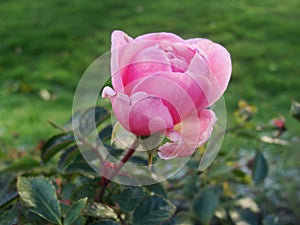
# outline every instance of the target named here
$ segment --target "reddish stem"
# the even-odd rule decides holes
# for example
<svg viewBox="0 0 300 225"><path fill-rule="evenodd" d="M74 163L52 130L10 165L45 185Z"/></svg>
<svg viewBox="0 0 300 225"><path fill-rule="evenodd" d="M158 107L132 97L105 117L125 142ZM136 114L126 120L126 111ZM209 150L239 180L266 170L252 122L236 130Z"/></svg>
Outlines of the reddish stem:
<svg viewBox="0 0 300 225"><path fill-rule="evenodd" d="M106 189L108 185L111 181L119 172L125 164L132 156L134 154L135 150L139 144L139 140L137 137L134 142L122 159L115 169L114 169L112 174L107 177L101 177L101 187L102 185L100 192L98 196L95 200L97 202L102 202L102 199L104 195Z"/></svg>

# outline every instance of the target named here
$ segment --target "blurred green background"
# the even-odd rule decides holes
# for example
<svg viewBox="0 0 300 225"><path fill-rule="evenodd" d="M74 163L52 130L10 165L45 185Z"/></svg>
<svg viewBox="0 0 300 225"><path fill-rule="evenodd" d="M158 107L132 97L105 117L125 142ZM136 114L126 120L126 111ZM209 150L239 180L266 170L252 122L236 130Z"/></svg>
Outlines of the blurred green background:
<svg viewBox="0 0 300 225"><path fill-rule="evenodd" d="M50 120L61 124L68 120L71 114L73 95L80 78L88 67L96 58L110 49L110 35L113 30L120 29L133 37L146 33L163 31L175 33L184 38L206 37L225 46L232 55L233 71L231 82L225 96L230 126L239 100L243 99L258 108L257 121L268 121L281 115L286 118L286 125L291 136L299 134L299 125L289 115L291 99L299 100L300 81L299 77L300 65L300 1L296 0L213 0L209 1L199 0L180 1L170 0L153 0L149 1L129 0L87 1L75 0L71 1L55 0L47 1L29 0L25 1L9 0L0 0L0 147L0 156L5 159L8 151L34 149L40 141L49 137L56 132L46 121ZM300 168L297 159L300 154L296 147L289 150L280 149L273 152L274 156L286 159L294 158L293 163L287 165ZM234 140L229 140L229 145L234 145Z"/></svg>

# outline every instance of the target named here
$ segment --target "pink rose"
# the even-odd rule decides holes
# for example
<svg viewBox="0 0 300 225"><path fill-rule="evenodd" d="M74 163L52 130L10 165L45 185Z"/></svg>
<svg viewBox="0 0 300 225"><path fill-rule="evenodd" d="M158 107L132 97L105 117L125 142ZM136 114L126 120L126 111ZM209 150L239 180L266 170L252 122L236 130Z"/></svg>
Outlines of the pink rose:
<svg viewBox="0 0 300 225"><path fill-rule="evenodd" d="M193 155L195 148L204 144L209 138L216 120L215 113L207 108L217 101L222 95L227 87L231 74L231 62L230 55L224 47L207 39L198 38L185 40L171 33L152 33L143 35L133 39L121 31L113 31L112 36L111 59L112 84L114 89L107 87L103 88L102 97L111 99L114 114L123 127L129 131L139 136L148 136L157 132L167 136L170 141L159 147L159 157L166 159Z"/></svg>

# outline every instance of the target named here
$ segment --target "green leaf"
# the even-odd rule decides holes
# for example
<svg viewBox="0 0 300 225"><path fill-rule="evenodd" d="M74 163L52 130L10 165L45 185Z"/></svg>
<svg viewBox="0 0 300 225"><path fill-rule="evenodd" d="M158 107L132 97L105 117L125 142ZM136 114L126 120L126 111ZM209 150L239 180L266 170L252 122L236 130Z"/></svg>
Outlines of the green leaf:
<svg viewBox="0 0 300 225"><path fill-rule="evenodd" d="M103 204L99 203L92 202L94 203L88 203L85 209L85 214L92 217L98 217L110 219L117 219L117 215L112 208L109 207Z"/></svg>
<svg viewBox="0 0 300 225"><path fill-rule="evenodd" d="M93 177L98 176L98 175L86 161L80 153L71 163L66 166L65 171L65 172L70 173L78 173L88 177Z"/></svg>
<svg viewBox="0 0 300 225"><path fill-rule="evenodd" d="M0 225L13 225L18 224L19 221L18 220L19 215L17 214L19 214L18 209L19 205L17 203L11 210L7 211L6 211L0 215Z"/></svg>
<svg viewBox="0 0 300 225"><path fill-rule="evenodd" d="M29 209L44 219L55 224L61 224L61 219L60 221L61 214L59 202L57 198L56 191L54 186L50 180L44 177L33 177L29 178L25 177L19 177L17 184L18 192L21 198Z"/></svg>
<svg viewBox="0 0 300 225"><path fill-rule="evenodd" d="M260 224L258 222L257 215L254 213L249 209L248 208L244 209L238 208L239 209L230 210L229 214L231 219L234 223L236 225L243 224L252 225L256 225Z"/></svg>
<svg viewBox="0 0 300 225"><path fill-rule="evenodd" d="M82 198L84 199L81 199L71 206L69 210L67 212L64 221L64 225L69 225L71 224L79 217L80 213L85 206L87 201L87 198Z"/></svg>
<svg viewBox="0 0 300 225"><path fill-rule="evenodd" d="M14 191L14 192L4 194L0 196L0 207L2 207L4 205L17 198L18 194L18 193Z"/></svg>
<svg viewBox="0 0 300 225"><path fill-rule="evenodd" d="M33 168L36 167L40 166L40 162L35 159L29 156L25 156L16 161L12 163L3 170L4 171L14 171L12 172L23 171L28 170Z"/></svg>
<svg viewBox="0 0 300 225"><path fill-rule="evenodd" d="M74 135L71 133L62 133L57 135L56 135L47 140L42 149L42 153L41 157L43 161L44 162L46 163L47 162L56 154L61 150L68 146L71 143L75 141Z"/></svg>
<svg viewBox="0 0 300 225"><path fill-rule="evenodd" d="M138 205L134 213L133 218L133 224L136 225L155 225L160 224L167 220L171 218L171 217L175 212L176 207L170 202L167 200L159 196L154 195L146 198Z"/></svg>
<svg viewBox="0 0 300 225"><path fill-rule="evenodd" d="M4 172L6 173L2 173L0 177L0 197L6 194L9 189L10 186L12 182L16 179L16 175L12 173Z"/></svg>
<svg viewBox="0 0 300 225"><path fill-rule="evenodd" d="M194 222L193 214L190 212L181 211L177 213L176 213L174 217L169 221L166 222L161 225L195 225L195 220Z"/></svg>
<svg viewBox="0 0 300 225"><path fill-rule="evenodd" d="M260 183L266 178L268 170L268 167L267 162L264 156L261 151L256 151L256 155L253 163L252 172L252 179L254 183L256 185Z"/></svg>
<svg viewBox="0 0 300 225"><path fill-rule="evenodd" d="M193 208L195 215L199 221L204 224L209 224L209 223L213 216L217 207L219 204L219 197L214 188L207 188L200 193L200 195L195 198L193 204Z"/></svg>
<svg viewBox="0 0 300 225"><path fill-rule="evenodd" d="M162 184L160 183L156 183L149 185L145 186L146 189L151 192L164 198L167 198L167 193Z"/></svg>
<svg viewBox="0 0 300 225"><path fill-rule="evenodd" d="M101 141L104 142L111 139L113 127L112 125L109 125L107 126L103 129L100 131L98 135Z"/></svg>
<svg viewBox="0 0 300 225"><path fill-rule="evenodd" d="M281 224L278 217L274 215L267 215L263 220L263 225L279 225Z"/></svg>
<svg viewBox="0 0 300 225"><path fill-rule="evenodd" d="M78 149L78 146L76 145L74 145L69 147L61 154L58 164L60 168L61 168L68 164L77 157L80 153Z"/></svg>
<svg viewBox="0 0 300 225"><path fill-rule="evenodd" d="M76 221L73 222L72 225L85 225L86 223L86 218L82 216L81 216L77 218Z"/></svg>
<svg viewBox="0 0 300 225"><path fill-rule="evenodd" d="M147 194L143 188L139 187L127 187L122 191L120 196L118 196L117 203L119 204L120 208L123 212L127 213L135 209L136 207L146 195Z"/></svg>
<svg viewBox="0 0 300 225"><path fill-rule="evenodd" d="M70 199L72 199L75 201L79 200L82 198L88 197L88 198L92 199L95 197L95 193L99 190L99 183L94 181L96 180L95 179L91 179L82 176L80 181L78 181L81 185L73 189L75 190L69 190L71 191L70 196L71 196ZM85 178L87 179L84 179Z"/></svg>
<svg viewBox="0 0 300 225"><path fill-rule="evenodd" d="M102 220L100 221L95 222L93 223L88 224L90 225L119 225L119 224L112 220Z"/></svg>
<svg viewBox="0 0 300 225"><path fill-rule="evenodd" d="M105 109L101 107L97 106L96 107L90 108L83 113L80 118L79 125L79 132L84 136L85 136L89 135L92 131L96 130L96 127L107 118L110 116L110 113Z"/></svg>
<svg viewBox="0 0 300 225"><path fill-rule="evenodd" d="M232 167L225 164L218 164L216 165L209 170L207 176L214 178L217 177L222 177L227 174L228 174L232 171Z"/></svg>

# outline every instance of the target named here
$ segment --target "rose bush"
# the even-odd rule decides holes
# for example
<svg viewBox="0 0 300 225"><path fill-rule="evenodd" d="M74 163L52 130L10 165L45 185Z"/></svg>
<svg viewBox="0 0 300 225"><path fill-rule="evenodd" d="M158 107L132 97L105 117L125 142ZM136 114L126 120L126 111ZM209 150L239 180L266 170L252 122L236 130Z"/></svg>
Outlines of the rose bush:
<svg viewBox="0 0 300 225"><path fill-rule="evenodd" d="M171 33L152 33L143 35L133 39L120 30L112 32L111 63L112 87L104 87L102 97L111 99L113 111L120 124L127 130L138 136L148 136L158 132L167 137L170 141L159 147L159 156L165 159L188 156L192 155L196 147L203 145L209 138L217 118L212 110L207 109L220 98L226 89L231 75L231 60L230 55L224 47L207 39L198 38L185 40Z"/></svg>

